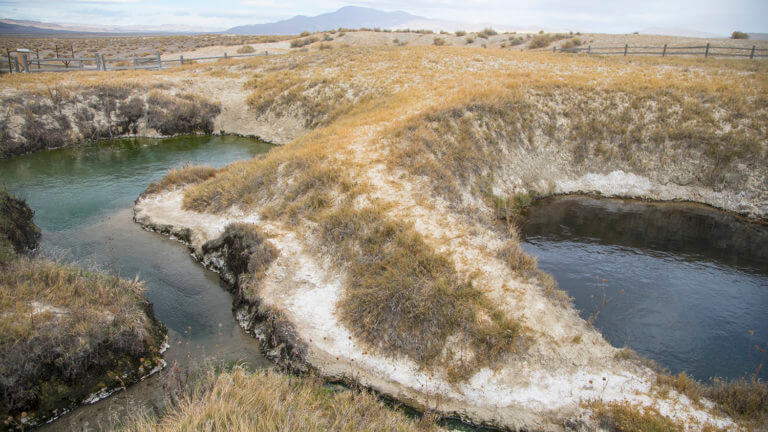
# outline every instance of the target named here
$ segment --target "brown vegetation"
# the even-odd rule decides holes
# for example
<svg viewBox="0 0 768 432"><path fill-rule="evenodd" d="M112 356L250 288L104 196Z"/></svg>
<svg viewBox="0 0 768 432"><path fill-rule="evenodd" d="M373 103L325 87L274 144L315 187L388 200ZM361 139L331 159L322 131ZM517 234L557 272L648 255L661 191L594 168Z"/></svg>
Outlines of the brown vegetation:
<svg viewBox="0 0 768 432"><path fill-rule="evenodd" d="M40 231L33 221L34 213L24 201L10 194L4 189L0 188L0 267L17 256L26 254L33 250L37 247L40 236Z"/></svg>
<svg viewBox="0 0 768 432"><path fill-rule="evenodd" d="M282 375L267 371L250 372L243 367L235 365L231 370L221 371L209 369L185 388L179 389L180 399L160 416L148 412L137 416L118 430L129 432L145 432L154 431L167 432L203 429L207 431L238 431L242 432L279 430L371 432L376 431L436 431L440 429L426 418L421 420L408 417L403 413L388 406L376 396L364 390L335 389L324 385L322 381L312 376L300 377Z"/></svg>
<svg viewBox="0 0 768 432"><path fill-rule="evenodd" d="M199 183L215 176L216 169L211 167L196 165L186 165L180 168L173 169L166 174L161 180L151 183L142 194L142 196L155 194L175 187L179 187Z"/></svg>
<svg viewBox="0 0 768 432"><path fill-rule="evenodd" d="M23 421L39 421L80 403L92 393L129 384L151 371L160 361L159 350L164 339L165 330L154 318L151 307L142 295L143 287L140 283L43 260L20 258L4 265L0 277L0 348L0 396L3 401L0 416L8 425L19 424Z"/></svg>

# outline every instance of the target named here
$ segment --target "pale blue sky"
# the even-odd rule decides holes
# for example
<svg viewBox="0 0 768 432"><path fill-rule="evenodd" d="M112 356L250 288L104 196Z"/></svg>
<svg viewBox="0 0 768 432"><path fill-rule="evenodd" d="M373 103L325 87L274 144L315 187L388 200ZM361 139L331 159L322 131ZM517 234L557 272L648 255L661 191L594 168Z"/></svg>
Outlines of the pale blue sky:
<svg viewBox="0 0 768 432"><path fill-rule="evenodd" d="M468 22L486 22L519 27L541 27L587 31L612 32L628 32L655 27L688 29L725 35L736 29L751 32L768 32L768 0L612 0L425 0L337 0L321 2L301 0L218 0L214 1L188 0L0 0L0 17L55 22L112 25L148 25L171 24L200 26L212 29L222 29L237 25L267 22L291 17L298 14L313 15L333 11L345 5L367 6L383 10L401 10L430 18Z"/></svg>

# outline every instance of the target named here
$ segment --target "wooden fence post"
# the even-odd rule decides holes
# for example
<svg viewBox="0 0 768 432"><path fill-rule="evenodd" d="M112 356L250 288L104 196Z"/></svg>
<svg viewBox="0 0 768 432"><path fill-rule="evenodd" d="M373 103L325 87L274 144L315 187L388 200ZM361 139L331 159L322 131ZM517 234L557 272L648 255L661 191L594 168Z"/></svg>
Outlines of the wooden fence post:
<svg viewBox="0 0 768 432"><path fill-rule="evenodd" d="M101 58L99 53L96 53L95 56L96 70L102 70L101 62Z"/></svg>
<svg viewBox="0 0 768 432"><path fill-rule="evenodd" d="M18 57L16 56L13 58L15 71L18 73L20 73L20 67L18 59Z"/></svg>
<svg viewBox="0 0 768 432"><path fill-rule="evenodd" d="M553 46L553 53L556 53L557 49L557 47L555 46Z"/></svg>
<svg viewBox="0 0 768 432"><path fill-rule="evenodd" d="M161 55L159 52L157 55L158 70L162 69L162 62Z"/></svg>
<svg viewBox="0 0 768 432"><path fill-rule="evenodd" d="M751 50L750 57L750 59L753 59L754 57L755 50L756 46L754 44Z"/></svg>
<svg viewBox="0 0 768 432"><path fill-rule="evenodd" d="M268 50L265 50L265 51L264 55L267 56L269 55ZM754 51L754 46L753 49Z"/></svg>
<svg viewBox="0 0 768 432"><path fill-rule="evenodd" d="M662 57L665 57L667 49L667 44L664 44L662 55Z"/></svg>
<svg viewBox="0 0 768 432"><path fill-rule="evenodd" d="M22 56L22 60L23 72L27 72L26 73L30 72L29 63L29 59L27 53L23 53Z"/></svg>
<svg viewBox="0 0 768 432"><path fill-rule="evenodd" d="M628 50L628 43L625 43L624 54L624 56L627 56Z"/></svg>
<svg viewBox="0 0 768 432"><path fill-rule="evenodd" d="M184 60L183 55L180 55L179 60L180 58L180 65L184 65Z"/></svg>
<svg viewBox="0 0 768 432"><path fill-rule="evenodd" d="M36 49L36 58L38 70L40 69L40 64L39 53L39 49Z"/></svg>
<svg viewBox="0 0 768 432"><path fill-rule="evenodd" d="M104 53L100 55L101 59L102 67L105 72L107 69L107 64Z"/></svg>
<svg viewBox="0 0 768 432"><path fill-rule="evenodd" d="M708 42L705 49L705 58L709 56L708 55L710 48L710 43Z"/></svg>
<svg viewBox="0 0 768 432"><path fill-rule="evenodd" d="M587 54L591 54L591 45L588 45Z"/></svg>
<svg viewBox="0 0 768 432"><path fill-rule="evenodd" d="M11 57L9 49L8 48L6 49L8 60L9 73L13 73L13 70ZM754 52L754 49L753 50Z"/></svg>
<svg viewBox="0 0 768 432"><path fill-rule="evenodd" d="M225 52L223 56L224 59L227 59L227 53Z"/></svg>

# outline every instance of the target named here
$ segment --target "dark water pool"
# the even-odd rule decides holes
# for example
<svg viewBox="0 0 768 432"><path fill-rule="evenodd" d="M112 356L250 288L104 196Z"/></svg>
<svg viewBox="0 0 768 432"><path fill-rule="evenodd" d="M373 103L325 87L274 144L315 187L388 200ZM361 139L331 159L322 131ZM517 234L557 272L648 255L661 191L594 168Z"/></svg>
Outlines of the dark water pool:
<svg viewBox="0 0 768 432"><path fill-rule="evenodd" d="M585 319L593 315L601 303L603 288L610 301L602 307L593 324L617 347L628 346L676 373L683 371L703 381L715 376L733 378L752 376L762 358L755 345L765 348L768 341L768 226L743 221L731 215L698 205L665 203L655 204L633 201L579 197L560 197L537 202L529 211L521 227L525 238L524 250L538 257L539 267L555 276L561 288L566 290ZM763 367L760 378L768 378L768 367Z"/></svg>
<svg viewBox="0 0 768 432"><path fill-rule="evenodd" d="M82 147L42 152L0 161L0 184L27 201L35 213L35 221L42 229L42 248L45 254L70 262L91 266L129 278L137 276L146 283L146 295L153 304L156 316L168 326L171 347L164 357L172 364L191 365L212 357L224 361L244 360L257 367L267 366L255 339L243 333L233 317L231 309L232 299L216 274L205 269L193 260L185 246L157 234L145 231L133 221L133 202L149 183L159 179L169 170L189 162L217 166L266 153L272 146L253 139L222 136L205 137L195 136L166 139L126 139ZM148 380L95 405L81 408L50 425L51 430L80 430L99 429L130 403L150 403L163 397L156 380Z"/></svg>

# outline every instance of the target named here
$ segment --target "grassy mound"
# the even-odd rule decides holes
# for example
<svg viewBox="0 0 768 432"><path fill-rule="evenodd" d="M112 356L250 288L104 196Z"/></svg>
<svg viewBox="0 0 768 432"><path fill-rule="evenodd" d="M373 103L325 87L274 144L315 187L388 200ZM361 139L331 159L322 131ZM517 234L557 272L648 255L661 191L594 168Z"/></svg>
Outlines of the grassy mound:
<svg viewBox="0 0 768 432"><path fill-rule="evenodd" d="M0 411L0 417L12 425L27 421L40 421L80 403L92 393L129 384L137 380L160 363L159 351L165 336L164 326L155 320L151 306L142 295L143 287L140 283L39 259L18 258L5 264L0 275L0 353L0 397L3 401Z"/></svg>

